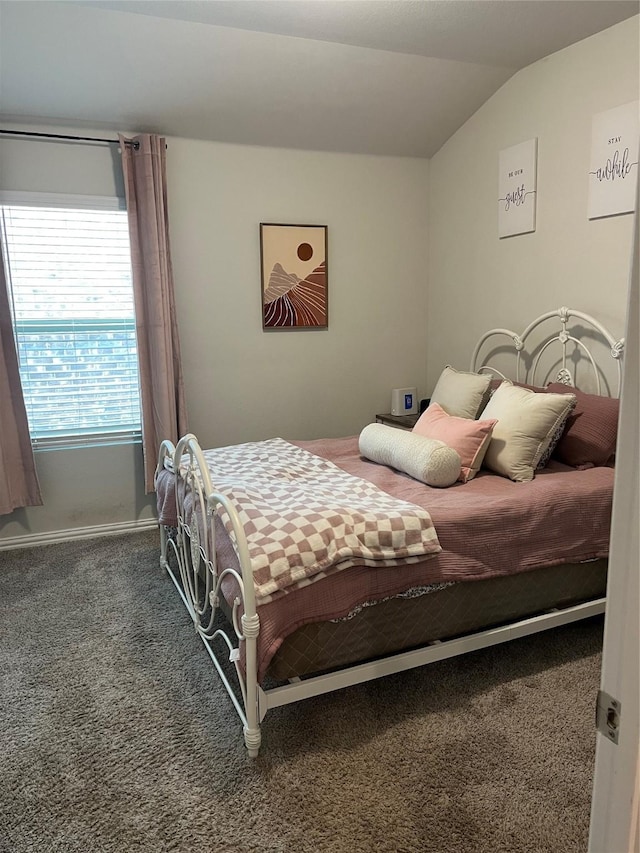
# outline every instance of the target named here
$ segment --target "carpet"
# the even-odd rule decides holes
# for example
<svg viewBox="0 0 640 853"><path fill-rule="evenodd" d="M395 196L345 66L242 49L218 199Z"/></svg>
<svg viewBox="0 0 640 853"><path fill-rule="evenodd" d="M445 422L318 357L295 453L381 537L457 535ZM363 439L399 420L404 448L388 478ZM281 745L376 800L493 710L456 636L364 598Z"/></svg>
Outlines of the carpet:
<svg viewBox="0 0 640 853"><path fill-rule="evenodd" d="M0 734L0 852L5 853L161 853L165 851L247 853L548 853L586 851L595 743L594 711L599 679L602 619L593 619L268 712L263 725L263 746L257 761L247 757L237 716L169 578L159 569L157 535L147 532L0 553Z"/></svg>

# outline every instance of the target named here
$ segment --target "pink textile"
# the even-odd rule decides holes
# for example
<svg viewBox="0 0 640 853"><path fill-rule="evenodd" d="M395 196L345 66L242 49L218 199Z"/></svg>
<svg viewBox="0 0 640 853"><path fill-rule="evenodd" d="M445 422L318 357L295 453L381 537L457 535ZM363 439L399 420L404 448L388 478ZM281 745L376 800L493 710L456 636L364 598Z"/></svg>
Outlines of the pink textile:
<svg viewBox="0 0 640 853"><path fill-rule="evenodd" d="M546 388L550 392L575 394L578 403L568 418L564 432L553 452L553 457L564 463L573 467L586 467L606 465L615 452L617 436L620 400L615 398L585 393L573 388L568 388L559 383L552 383Z"/></svg>
<svg viewBox="0 0 640 853"><path fill-rule="evenodd" d="M327 460L279 438L203 451L216 492L225 496L234 505L245 535L254 584L257 604L261 605L293 588L318 581L330 574L355 566L402 565L423 560L441 550L430 516L425 509L393 498L366 480L352 475ZM233 536L233 524L227 512L220 507L219 514L229 534Z"/></svg>
<svg viewBox="0 0 640 853"><path fill-rule="evenodd" d="M38 480L22 389L9 297L5 275L2 246L0 244L0 401L0 501L0 515L8 514L21 507L42 505L43 501Z"/></svg>
<svg viewBox="0 0 640 853"><path fill-rule="evenodd" d="M294 444L331 461L348 472L368 480L396 497L429 509L443 551L426 561L401 568L355 567L285 595L260 607L259 678L263 678L269 663L285 637L304 624L346 616L356 604L396 595L413 587L448 581L471 581L532 570L539 567L596 559L608 556L614 470L602 467L579 471L553 461L530 482L518 483L482 470L473 480L444 489L431 488L387 467L366 460L359 456L357 437L300 442ZM228 601L236 594L232 580L222 588ZM168 482L163 473L157 482L160 500ZM163 518L168 519L169 500L162 503ZM234 557L226 553L226 565Z"/></svg>
<svg viewBox="0 0 640 853"><path fill-rule="evenodd" d="M175 478L173 473L165 469L162 469L156 473L155 481L156 499L159 524L170 527L175 527L177 524L177 510L174 484Z"/></svg>
<svg viewBox="0 0 640 853"><path fill-rule="evenodd" d="M473 478L480 468L492 434L493 428L497 422L495 419L481 420L451 416L437 403L433 402L423 413L412 430L416 434L444 442L459 454L461 461L461 472L458 479L465 482Z"/></svg>
<svg viewBox="0 0 640 853"><path fill-rule="evenodd" d="M187 432L187 418L170 252L166 178L166 139L155 135L143 134L130 141L119 135L121 148L130 239L141 399L145 489L148 494L153 491L154 472L161 441L167 438L175 442Z"/></svg>

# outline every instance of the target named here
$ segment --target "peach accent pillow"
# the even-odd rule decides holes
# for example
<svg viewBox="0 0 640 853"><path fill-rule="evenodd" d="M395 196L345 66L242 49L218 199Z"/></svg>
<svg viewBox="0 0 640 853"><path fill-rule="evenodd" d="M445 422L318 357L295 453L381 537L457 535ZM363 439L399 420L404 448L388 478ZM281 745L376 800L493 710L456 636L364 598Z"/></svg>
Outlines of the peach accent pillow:
<svg viewBox="0 0 640 853"><path fill-rule="evenodd" d="M459 454L461 461L461 472L458 479L464 482L471 480L477 473L480 468L491 439L493 429L497 421L493 419L477 420L449 415L439 404L434 402L424 412L414 426L413 432L426 437L442 441Z"/></svg>

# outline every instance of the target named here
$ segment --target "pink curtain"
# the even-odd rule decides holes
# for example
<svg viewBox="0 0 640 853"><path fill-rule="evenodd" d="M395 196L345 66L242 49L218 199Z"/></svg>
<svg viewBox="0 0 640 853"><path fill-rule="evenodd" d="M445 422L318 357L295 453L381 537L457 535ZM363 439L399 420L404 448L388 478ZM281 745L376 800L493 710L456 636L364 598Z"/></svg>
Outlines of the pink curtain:
<svg viewBox="0 0 640 853"><path fill-rule="evenodd" d="M141 391L145 486L147 494L154 490L153 480L159 446L163 439L177 440L187 432L186 412L169 243L166 179L166 147L164 138L153 135L143 134L131 140L120 137L130 237Z"/></svg>
<svg viewBox="0 0 640 853"><path fill-rule="evenodd" d="M0 515L7 514L20 507L42 505L42 499L36 471L21 383L1 246L0 247Z"/></svg>

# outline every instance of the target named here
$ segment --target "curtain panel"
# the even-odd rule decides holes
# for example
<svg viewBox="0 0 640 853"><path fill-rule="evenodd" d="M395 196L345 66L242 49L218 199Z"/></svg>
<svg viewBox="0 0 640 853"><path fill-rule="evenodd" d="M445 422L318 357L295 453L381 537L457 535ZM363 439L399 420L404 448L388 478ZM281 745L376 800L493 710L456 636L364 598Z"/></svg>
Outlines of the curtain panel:
<svg viewBox="0 0 640 853"><path fill-rule="evenodd" d="M23 396L4 265L4 254L0 244L0 515L8 514L18 507L39 506L43 503L37 475Z"/></svg>
<svg viewBox="0 0 640 853"><path fill-rule="evenodd" d="M154 492L154 473L160 444L165 438L175 442L188 431L169 241L166 177L166 139L155 135L143 134L129 140L120 135L121 150L130 236L141 394L145 487L146 493Z"/></svg>

